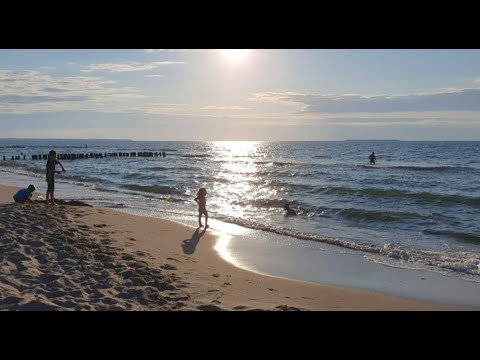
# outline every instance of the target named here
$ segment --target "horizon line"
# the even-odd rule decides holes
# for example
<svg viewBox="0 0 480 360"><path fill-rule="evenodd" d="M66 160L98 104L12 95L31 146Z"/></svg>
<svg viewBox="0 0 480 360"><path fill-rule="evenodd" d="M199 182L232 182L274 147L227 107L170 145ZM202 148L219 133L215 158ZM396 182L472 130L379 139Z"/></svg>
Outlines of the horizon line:
<svg viewBox="0 0 480 360"><path fill-rule="evenodd" d="M0 137L0 140L45 140L66 141L71 140L94 141L128 141L135 142L133 141L144 142L352 142L356 141L363 142L390 142L388 141L397 142L479 142L480 139L476 140L441 139L431 140L418 139L414 140L388 139L352 139L330 140L141 140L118 138L39 138L27 137L23 138L19 137L5 137L7 138Z"/></svg>

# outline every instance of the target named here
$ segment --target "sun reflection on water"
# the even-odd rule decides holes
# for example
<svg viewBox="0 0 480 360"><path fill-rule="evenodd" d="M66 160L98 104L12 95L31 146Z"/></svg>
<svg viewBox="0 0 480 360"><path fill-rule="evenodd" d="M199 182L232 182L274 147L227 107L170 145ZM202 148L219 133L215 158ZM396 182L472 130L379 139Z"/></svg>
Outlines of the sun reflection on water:
<svg viewBox="0 0 480 360"><path fill-rule="evenodd" d="M212 204L224 214L236 217L244 217L249 210L253 208L251 204L257 199L275 197L276 191L270 188L267 183L259 174L259 165L255 160L262 156L262 142L246 141L228 142L211 142L212 150L216 157L223 160L220 170L217 175L218 180L214 182L212 191L215 195L212 199Z"/></svg>

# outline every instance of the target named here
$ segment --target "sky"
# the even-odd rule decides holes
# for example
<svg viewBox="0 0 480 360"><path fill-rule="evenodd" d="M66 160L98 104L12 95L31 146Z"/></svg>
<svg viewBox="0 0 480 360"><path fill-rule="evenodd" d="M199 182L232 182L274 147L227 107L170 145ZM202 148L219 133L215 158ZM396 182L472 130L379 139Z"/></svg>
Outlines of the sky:
<svg viewBox="0 0 480 360"><path fill-rule="evenodd" d="M0 51L0 138L68 138L154 140L233 141L237 140L272 141L300 141L362 139L434 140L480 140L480 50L471 49L176 49L4 49Z"/></svg>

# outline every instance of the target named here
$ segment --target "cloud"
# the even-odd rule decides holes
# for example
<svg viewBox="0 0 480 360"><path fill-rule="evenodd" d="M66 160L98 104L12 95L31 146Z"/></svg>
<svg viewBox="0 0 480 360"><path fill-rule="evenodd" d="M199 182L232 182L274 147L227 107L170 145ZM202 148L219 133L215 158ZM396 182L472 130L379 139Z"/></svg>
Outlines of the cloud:
<svg viewBox="0 0 480 360"><path fill-rule="evenodd" d="M0 96L0 104L5 103L22 104L43 103L65 101L84 101L90 98L87 96L65 96L61 97L47 96L28 96L12 95L7 96Z"/></svg>
<svg viewBox="0 0 480 360"><path fill-rule="evenodd" d="M90 109L106 110L110 107L126 107L125 99L138 99L145 98L133 87L115 87L114 81L98 77L77 76L69 77L54 77L35 71L26 70L22 71L0 70L0 112L15 113L29 113L36 112Z"/></svg>
<svg viewBox="0 0 480 360"><path fill-rule="evenodd" d="M38 68L42 69L49 70L56 70L56 67L52 66L41 66Z"/></svg>
<svg viewBox="0 0 480 360"><path fill-rule="evenodd" d="M112 63L92 64L88 65L86 69L83 69L80 71L88 73L97 71L118 72L130 72L151 70L162 66L169 65L184 64L188 63L181 61L159 61L161 62L143 63L136 62L122 63Z"/></svg>
<svg viewBox="0 0 480 360"><path fill-rule="evenodd" d="M206 106L201 109L210 110L248 110L248 108L240 106L235 105L229 106L221 106L209 105L211 106Z"/></svg>
<svg viewBox="0 0 480 360"><path fill-rule="evenodd" d="M348 95L329 95L307 94L288 92L269 92L255 93L249 100L278 103L291 105L294 104L299 106L302 112L311 113L359 113L363 112L372 113L382 113L408 111L476 111L480 110L480 89L462 89L454 91L448 91L430 94L405 95L389 96L382 95L374 96Z"/></svg>
<svg viewBox="0 0 480 360"><path fill-rule="evenodd" d="M165 75L153 74L151 75L145 75L146 77L159 78L163 78L164 76Z"/></svg>
<svg viewBox="0 0 480 360"><path fill-rule="evenodd" d="M180 103L164 103L158 104L152 104L139 108L131 108L130 112L138 114L149 115L174 116L185 116L186 118L200 116L211 118L227 117L236 118L244 118L259 117L259 115L254 113L248 112L248 108L236 105L230 105L226 106L222 105L210 105L206 106Z"/></svg>
<svg viewBox="0 0 480 360"><path fill-rule="evenodd" d="M293 92L260 92L258 93L254 93L252 97L248 98L248 100L252 101L265 102L276 103L284 105L290 105L293 103L298 103L294 99L299 96L306 96L305 94Z"/></svg>
<svg viewBox="0 0 480 360"><path fill-rule="evenodd" d="M69 92L73 94L80 94L85 91L92 92L105 92L108 88L105 86L114 84L114 81L96 77L84 77L80 76L72 77L61 77L57 78L34 71L22 71L0 70L0 95L47 95L51 93L62 92Z"/></svg>

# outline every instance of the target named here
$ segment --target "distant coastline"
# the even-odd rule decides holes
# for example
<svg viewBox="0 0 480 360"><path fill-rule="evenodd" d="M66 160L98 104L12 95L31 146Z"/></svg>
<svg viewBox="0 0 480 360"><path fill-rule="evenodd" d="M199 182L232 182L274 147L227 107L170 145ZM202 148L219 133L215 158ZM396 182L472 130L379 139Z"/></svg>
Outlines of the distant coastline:
<svg viewBox="0 0 480 360"><path fill-rule="evenodd" d="M0 137L1 140L39 140L43 141L47 140L56 141L105 141L136 141L138 140L126 139L120 139L94 138L20 138L8 137L4 138ZM144 140L147 141L152 141L150 140ZM137 141L141 141L143 140L139 140Z"/></svg>
<svg viewBox="0 0 480 360"><path fill-rule="evenodd" d="M348 139L343 141L350 142L399 142L403 140L393 139Z"/></svg>

